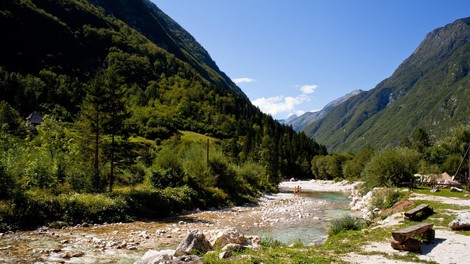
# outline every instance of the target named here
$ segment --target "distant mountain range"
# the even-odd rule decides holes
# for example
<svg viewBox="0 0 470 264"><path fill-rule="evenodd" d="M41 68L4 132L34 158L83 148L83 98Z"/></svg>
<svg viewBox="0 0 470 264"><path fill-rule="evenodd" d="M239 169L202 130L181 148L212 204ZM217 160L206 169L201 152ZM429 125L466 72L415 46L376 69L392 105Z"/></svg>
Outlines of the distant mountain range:
<svg viewBox="0 0 470 264"><path fill-rule="evenodd" d="M320 143L326 145L330 151L354 151L366 146L370 146L380 149L390 146L397 146L401 139L409 136L418 127L424 129L430 136L432 140L437 141L448 135L452 128L458 125L470 123L470 78L468 74L470 67L470 18L464 18L430 32L418 47L395 71L391 76L378 84L375 88L348 99L329 112L325 117L306 126L302 131Z"/></svg>
<svg viewBox="0 0 470 264"><path fill-rule="evenodd" d="M302 116L293 115L288 118L284 120L280 120L281 123L292 126L295 131L300 131L306 126L324 117L332 110L340 104L345 101L351 97L359 94L363 92L362 90L358 89L345 95L330 102L322 109L318 111L311 112L307 112L301 115Z"/></svg>

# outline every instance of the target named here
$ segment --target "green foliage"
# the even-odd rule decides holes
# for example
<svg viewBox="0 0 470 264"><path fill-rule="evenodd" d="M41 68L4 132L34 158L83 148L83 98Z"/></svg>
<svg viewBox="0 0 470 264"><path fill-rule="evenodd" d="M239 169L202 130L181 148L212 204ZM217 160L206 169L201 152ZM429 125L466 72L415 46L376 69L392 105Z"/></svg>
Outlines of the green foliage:
<svg viewBox="0 0 470 264"><path fill-rule="evenodd" d="M335 154L337 153L326 156L321 156L319 155L314 157L312 161L312 171L316 179L329 180L337 178L343 178L343 164L352 158L349 154Z"/></svg>
<svg viewBox="0 0 470 264"><path fill-rule="evenodd" d="M99 1L100 8L84 1L4 1L0 3L0 29L6 40L0 54L0 200L8 209L0 222L21 227L52 221L112 221L129 217L160 217L187 208L216 206L254 201L261 191L274 191L282 178L297 177L308 178L312 176L310 162L316 154L327 155L326 148L306 136L280 124L271 117L261 113L229 78L219 70L206 51L183 29L151 4L138 1ZM44 120L34 133L27 133L21 120L32 112L45 113ZM205 143L208 138L211 142L208 161ZM122 21L132 21L129 26Z"/></svg>
<svg viewBox="0 0 470 264"><path fill-rule="evenodd" d="M62 194L57 197L61 208L59 212L64 212L60 217L61 220L69 223L92 222L96 223L111 222L124 221L128 220L127 215L128 209L127 204L123 198L117 197L112 198L103 194Z"/></svg>
<svg viewBox="0 0 470 264"><path fill-rule="evenodd" d="M378 189L374 189L374 190L372 194L372 199L370 204L371 210L377 208L384 210L393 206L396 202L400 201L403 197L403 195L398 189L392 188L382 188Z"/></svg>
<svg viewBox="0 0 470 264"><path fill-rule="evenodd" d="M408 149L388 149L379 153L372 158L370 162L366 165L362 174L363 179L368 188L371 189L374 187L387 187L400 186L402 183L411 181L413 176L418 170L419 155L416 151Z"/></svg>
<svg viewBox="0 0 470 264"><path fill-rule="evenodd" d="M356 218L350 215L346 215L339 218L336 218L331 221L328 233L329 236L333 236L339 234L339 233L351 230L361 230L364 226L365 225L362 219Z"/></svg>
<svg viewBox="0 0 470 264"><path fill-rule="evenodd" d="M17 131L20 127L20 119L21 121L20 115L17 110L14 109L9 103L4 101L0 101L0 129L5 133L19 132Z"/></svg>
<svg viewBox="0 0 470 264"><path fill-rule="evenodd" d="M357 179L361 174L365 166L370 160L373 156L374 155L374 151L371 147L368 147L361 149L357 155L356 155L351 159L347 160L343 163L342 170L343 176L347 179Z"/></svg>
<svg viewBox="0 0 470 264"><path fill-rule="evenodd" d="M468 30L461 29L468 27L468 21L458 20L448 25L437 29L426 37L415 52L400 65L391 76L377 84L375 88L351 98L333 110L323 119L304 128L305 133L328 147L329 151L355 151L367 145L380 149L399 146L401 140L406 139L405 147L413 146L419 151L432 141L437 142L441 140L448 134L450 129L459 124L468 124L468 114L470 110L468 103L470 96L468 92L470 80L468 63L470 56L470 43L466 40L469 36Z"/></svg>

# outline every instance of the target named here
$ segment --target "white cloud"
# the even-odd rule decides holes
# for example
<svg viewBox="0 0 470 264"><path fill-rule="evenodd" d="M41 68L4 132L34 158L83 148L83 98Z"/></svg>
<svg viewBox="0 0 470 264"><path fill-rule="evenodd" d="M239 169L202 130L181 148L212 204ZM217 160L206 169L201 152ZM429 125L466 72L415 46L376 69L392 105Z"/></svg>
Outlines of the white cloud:
<svg viewBox="0 0 470 264"><path fill-rule="evenodd" d="M308 85L301 85L300 87L300 91L304 94L310 94L314 93L314 92L318 86L316 85L310 84L306 84Z"/></svg>
<svg viewBox="0 0 470 264"><path fill-rule="evenodd" d="M232 79L233 82L237 84L244 83L250 83L255 81L257 80L250 78L245 77L241 78L236 78Z"/></svg>
<svg viewBox="0 0 470 264"><path fill-rule="evenodd" d="M284 96L280 95L267 98L263 97L253 100L252 102L255 106L259 107L261 111L265 113L270 115L275 116L279 114L290 115L295 114L299 116L305 113L305 111L297 108L301 105L311 100L311 95L319 86L311 84L305 85L296 85L295 87L299 89L300 93L296 96Z"/></svg>
<svg viewBox="0 0 470 264"><path fill-rule="evenodd" d="M259 98L251 102L256 106L259 107L262 112L269 114L273 116L280 113L291 112L297 111L295 109L296 106L304 103L305 102L310 100L309 96L301 95L295 97L287 96L289 97L279 96L264 98L266 97Z"/></svg>

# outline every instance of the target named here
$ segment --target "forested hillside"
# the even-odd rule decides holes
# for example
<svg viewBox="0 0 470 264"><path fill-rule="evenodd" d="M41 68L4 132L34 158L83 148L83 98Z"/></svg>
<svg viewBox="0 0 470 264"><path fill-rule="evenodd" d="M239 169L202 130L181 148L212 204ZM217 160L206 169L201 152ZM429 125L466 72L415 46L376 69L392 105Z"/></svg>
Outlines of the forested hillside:
<svg viewBox="0 0 470 264"><path fill-rule="evenodd" d="M329 113L327 117L304 128L304 132L321 143L326 145L330 150L343 151L356 151L366 146L381 149L388 146L398 146L402 140L410 136L416 128L424 129L433 141L440 141L443 137L448 136L454 127L463 124L469 124L470 78L468 74L470 55L470 19L466 17L429 33L413 54L399 66L392 76L378 84L374 89L370 90L348 100Z"/></svg>
<svg viewBox="0 0 470 264"><path fill-rule="evenodd" d="M254 107L243 93L216 65L207 53L192 36L147 0L125 1L74 0L66 1L44 0L0 1L0 31L2 35L0 55L0 214L1 229L29 226L51 222L108 221L161 216L187 209L250 201L262 191L274 189L283 177L312 177L310 162L316 154L326 154L326 149L306 136L280 124ZM32 113L40 114L43 123L25 125L25 119Z"/></svg>

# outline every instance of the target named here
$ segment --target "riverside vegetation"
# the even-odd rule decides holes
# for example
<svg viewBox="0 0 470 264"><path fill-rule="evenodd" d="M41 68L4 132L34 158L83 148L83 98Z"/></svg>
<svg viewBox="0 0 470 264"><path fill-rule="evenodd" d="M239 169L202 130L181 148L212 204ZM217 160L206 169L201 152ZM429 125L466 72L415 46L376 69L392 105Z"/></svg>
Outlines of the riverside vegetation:
<svg viewBox="0 0 470 264"><path fill-rule="evenodd" d="M61 225L88 222L94 223L140 219L152 219L196 208L206 208L251 202L265 191L275 191L282 177L311 177L310 162L314 155L327 153L325 148L306 136L280 124L254 107L237 86L218 68L204 49L181 27L149 1L86 1L82 0L60 1L40 0L8 1L0 2L0 30L3 34L0 64L0 230L31 228L46 224ZM25 125L24 118L34 112L42 114L42 123ZM125 24L128 18L134 23Z"/></svg>
<svg viewBox="0 0 470 264"><path fill-rule="evenodd" d="M95 223L152 219L198 208L207 208L252 202L266 191L276 191L279 182L284 178L298 177L302 178L364 180L368 190L379 186L396 187L413 179L415 173L427 174L446 171L458 176L469 170L467 160L470 143L470 127L452 125L447 138L430 136L424 128L416 127L398 143L390 141L391 147L378 150L363 144L355 153L327 153L326 147L261 113L225 74L221 72L205 50L182 28L147 0L97 1L8 0L0 2L0 31L3 35L0 61L0 231L34 228L46 224L57 227L84 222ZM348 230L333 235L321 246L303 248L299 245L289 248L268 241L252 262L287 260L298 263L335 261L334 254L357 249L367 241L385 239L385 230ZM468 70L464 67L458 76L450 81L464 91ZM42 123L25 125L24 118L34 112L42 113ZM346 243L353 240L359 243Z"/></svg>

